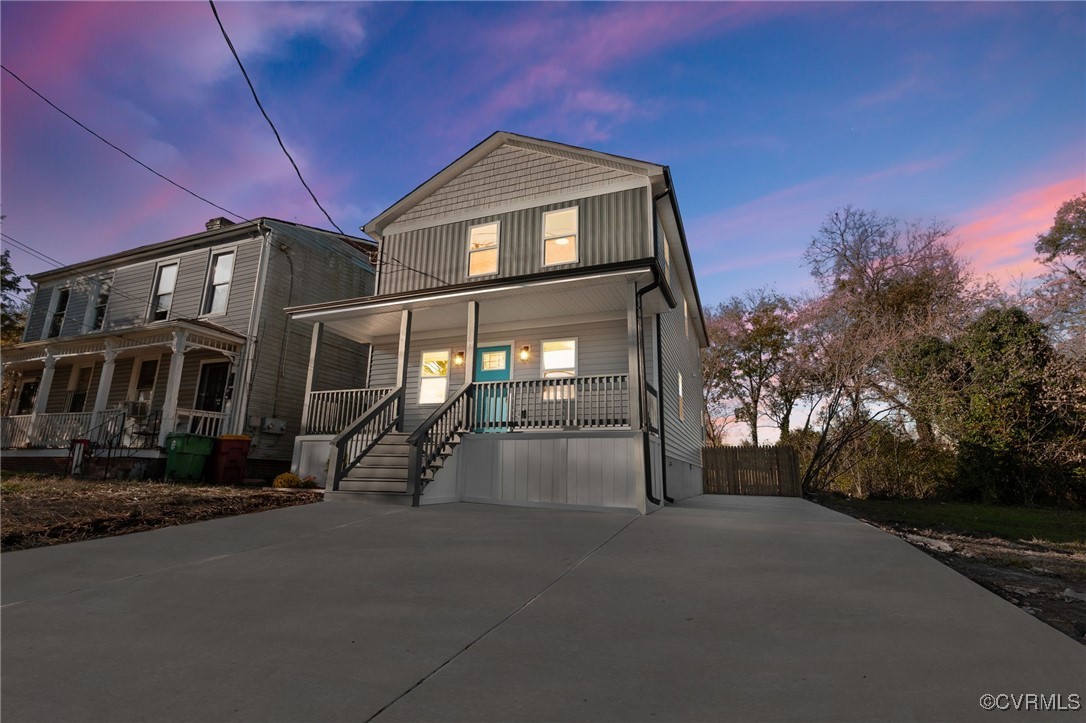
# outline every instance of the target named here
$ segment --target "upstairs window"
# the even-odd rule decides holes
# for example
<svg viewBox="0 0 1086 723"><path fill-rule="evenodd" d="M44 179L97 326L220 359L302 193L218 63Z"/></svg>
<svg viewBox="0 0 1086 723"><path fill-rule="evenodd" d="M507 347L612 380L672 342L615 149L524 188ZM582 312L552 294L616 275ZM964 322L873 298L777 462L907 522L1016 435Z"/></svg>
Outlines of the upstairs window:
<svg viewBox="0 0 1086 723"><path fill-rule="evenodd" d="M419 405L436 405L444 402L447 395L450 351L424 351L421 360L419 394Z"/></svg>
<svg viewBox="0 0 1086 723"><path fill-rule="evenodd" d="M578 209L574 207L555 211L545 212L543 216L544 252L543 265L546 266L578 262Z"/></svg>
<svg viewBox="0 0 1086 723"><path fill-rule="evenodd" d="M175 262L159 266L157 270L149 317L150 321L160 321L168 319L172 303L178 268L178 264Z"/></svg>
<svg viewBox="0 0 1086 723"><path fill-rule="evenodd" d="M54 297L53 310L51 314L46 337L51 338L59 336L61 332L70 296L70 289L64 288L56 291Z"/></svg>
<svg viewBox="0 0 1086 723"><path fill-rule="evenodd" d="M567 378L576 376L576 339L556 340L542 342L541 362L543 378Z"/></svg>
<svg viewBox="0 0 1086 723"><path fill-rule="evenodd" d="M208 273L207 287L205 288L203 315L225 314L227 307L235 255L235 251L232 250L228 252L218 253L212 255Z"/></svg>
<svg viewBox="0 0 1086 723"><path fill-rule="evenodd" d="M88 307L85 324L87 331L94 331L103 330L105 318L112 285L112 280L106 279L98 281L96 293L95 293L92 304Z"/></svg>
<svg viewBox="0 0 1086 723"><path fill-rule="evenodd" d="M498 249L500 233L500 227L498 222L470 227L469 233L468 277L495 274L498 269Z"/></svg>

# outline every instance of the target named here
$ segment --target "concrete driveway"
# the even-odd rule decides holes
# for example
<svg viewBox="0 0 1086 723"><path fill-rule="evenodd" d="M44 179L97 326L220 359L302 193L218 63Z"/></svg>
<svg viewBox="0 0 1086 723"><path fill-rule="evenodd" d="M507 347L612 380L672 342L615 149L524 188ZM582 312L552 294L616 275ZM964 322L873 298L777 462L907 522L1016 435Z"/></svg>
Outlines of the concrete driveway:
<svg viewBox="0 0 1086 723"><path fill-rule="evenodd" d="M978 702L983 694L1055 694L1063 707L1073 707L1073 693L1086 705L1086 649L892 536L803 500L701 496L647 517L461 504L416 509L325 503L2 556L2 715L4 721L129 721L686 720L1006 720L1038 717L1023 698L997 700L1011 712L985 711ZM1086 720L1081 710L1048 714L1059 720Z"/></svg>

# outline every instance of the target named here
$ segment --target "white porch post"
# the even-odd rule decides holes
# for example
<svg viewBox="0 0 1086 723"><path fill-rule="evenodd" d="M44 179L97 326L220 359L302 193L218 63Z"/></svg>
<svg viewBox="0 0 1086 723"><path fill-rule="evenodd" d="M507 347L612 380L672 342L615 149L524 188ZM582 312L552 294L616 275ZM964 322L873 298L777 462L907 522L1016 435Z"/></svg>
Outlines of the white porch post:
<svg viewBox="0 0 1086 723"><path fill-rule="evenodd" d="M101 417L107 405L115 367L115 360L117 353L114 343L110 341L106 341L103 353L103 363L97 391L92 411L91 426L96 429L101 422Z"/></svg>
<svg viewBox="0 0 1086 723"><path fill-rule="evenodd" d="M468 304L468 312L465 357L464 362L465 384L473 383L475 379L475 361L478 338L478 315L479 303L471 300ZM510 368L512 368L512 360L510 359Z"/></svg>
<svg viewBox="0 0 1086 723"><path fill-rule="evenodd" d="M44 369L40 381L31 416L28 435L32 445L39 443L39 428L41 421L40 416L45 413L54 375L56 359L53 355L51 350L47 349L44 361Z"/></svg>
<svg viewBox="0 0 1086 723"><path fill-rule="evenodd" d="M412 311L404 308L401 315L401 322L398 353L396 384L401 390L400 408L397 423L397 432L403 432L403 426L406 409L406 389L409 364L410 344L410 337L412 321Z"/></svg>
<svg viewBox="0 0 1086 723"><path fill-rule="evenodd" d="M642 430L641 409L641 390L642 384L640 371L641 367L638 338L637 283L631 280L628 287L629 291L627 313L628 378L629 425L632 430Z"/></svg>
<svg viewBox="0 0 1086 723"><path fill-rule="evenodd" d="M165 394L165 398L159 435L158 446L165 447L167 435L175 430L177 419L177 402L180 386L182 369L184 364L185 346L187 335L185 331L174 331L173 335L172 352Z"/></svg>
<svg viewBox="0 0 1086 723"><path fill-rule="evenodd" d="M311 395L314 389L315 376L323 341L324 329L324 323L318 322L313 325L311 337L311 345L306 380L302 414L302 434L306 434L309 427L309 422Z"/></svg>

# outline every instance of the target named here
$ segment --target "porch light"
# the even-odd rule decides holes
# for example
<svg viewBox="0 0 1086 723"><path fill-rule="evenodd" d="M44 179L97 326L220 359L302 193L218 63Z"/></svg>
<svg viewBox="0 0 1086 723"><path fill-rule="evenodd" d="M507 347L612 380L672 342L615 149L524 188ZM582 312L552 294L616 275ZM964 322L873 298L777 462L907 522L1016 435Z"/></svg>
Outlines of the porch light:
<svg viewBox="0 0 1086 723"><path fill-rule="evenodd" d="M455 353L453 360L455 366L463 366L465 356L465 352L459 351Z"/></svg>
<svg viewBox="0 0 1086 723"><path fill-rule="evenodd" d="M521 348L520 353L520 359L523 361L528 361L530 356L530 346L526 345Z"/></svg>

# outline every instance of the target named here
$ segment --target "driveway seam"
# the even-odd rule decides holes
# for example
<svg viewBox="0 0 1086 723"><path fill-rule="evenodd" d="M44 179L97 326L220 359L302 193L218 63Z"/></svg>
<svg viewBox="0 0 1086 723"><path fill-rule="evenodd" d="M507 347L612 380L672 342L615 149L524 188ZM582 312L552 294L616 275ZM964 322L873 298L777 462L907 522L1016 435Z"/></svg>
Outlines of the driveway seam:
<svg viewBox="0 0 1086 723"><path fill-rule="evenodd" d="M374 720L389 708L412 692L449 665L475 645L528 607L545 594L565 577L578 568L592 556L642 517L636 516L583 556L549 583L541 590L503 618L469 642L462 648L370 716L363 723L369 723Z"/></svg>
<svg viewBox="0 0 1086 723"><path fill-rule="evenodd" d="M166 573L261 550L265 550L348 527L385 516L403 512L405 508L397 507L374 515L365 517L349 522L310 532L291 538L257 546L156 569L136 573L103 581L61 592L0 605L1 610L53 599L138 578Z"/></svg>

